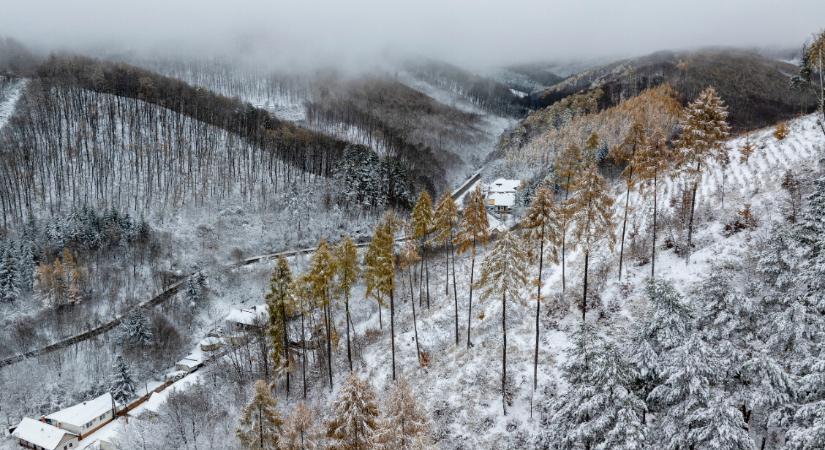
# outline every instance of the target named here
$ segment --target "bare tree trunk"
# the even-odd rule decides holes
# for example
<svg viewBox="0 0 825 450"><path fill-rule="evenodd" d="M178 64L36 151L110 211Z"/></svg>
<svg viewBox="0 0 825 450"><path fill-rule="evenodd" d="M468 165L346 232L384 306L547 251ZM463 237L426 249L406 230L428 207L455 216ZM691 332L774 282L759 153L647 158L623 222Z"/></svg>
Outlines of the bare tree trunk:
<svg viewBox="0 0 825 450"><path fill-rule="evenodd" d="M589 250L586 250L585 253L584 277L583 288L582 314L583 323L586 319L587 301L588 277Z"/></svg>
<svg viewBox="0 0 825 450"><path fill-rule="evenodd" d="M473 285L474 275L474 267L475 259L476 243L474 237L473 242L473 253L471 261L470 283L469 290L468 316L467 337L467 348L474 346L471 342L471 328L472 306Z"/></svg>
<svg viewBox="0 0 825 450"><path fill-rule="evenodd" d="M540 312L541 296L542 280L543 258L543 253L545 233L545 225L542 223L542 230L540 238L539 266L538 273L537 300L535 322L535 342L533 380L533 388L531 394L531 404L530 413L532 418L533 407L532 409L534 395L537 388L537 371L540 335Z"/></svg>
<svg viewBox="0 0 825 450"><path fill-rule="evenodd" d="M302 352L302 359L303 357L302 366L302 380L303 394L303 398L306 399L307 395L306 373L307 355L306 347L305 328L304 313L302 310L301 315L301 330Z"/></svg>
<svg viewBox="0 0 825 450"><path fill-rule="evenodd" d="M692 191L691 202L691 207L689 219L689 225L687 246L686 255L686 263L689 263L692 245L692 239L694 216L695 209L696 193L698 188L698 184L699 180L697 179L694 183ZM701 164L697 164L697 173L698 173L700 165Z"/></svg>
<svg viewBox="0 0 825 450"><path fill-rule="evenodd" d="M395 289L391 288L389 293L390 299L390 311L391 341L392 363L392 380L395 381L396 379L395 349L394 321L394 290Z"/></svg>
<svg viewBox="0 0 825 450"><path fill-rule="evenodd" d="M456 346L460 345L459 344L459 328L458 305L457 287L456 276L456 272L455 268L456 264L455 257L455 248L452 242L452 231L451 233L450 252L452 259L452 268L453 288L455 307L455 326Z"/></svg>
<svg viewBox="0 0 825 450"><path fill-rule="evenodd" d="M410 293L414 325L414 335L415 339L417 356L419 363L421 362L421 354L417 330L417 323L415 305L414 293L413 289L413 285L412 266L408 270L409 277Z"/></svg>
<svg viewBox="0 0 825 450"><path fill-rule="evenodd" d="M345 293L345 310L347 326L346 325L347 345L347 355L349 366L350 373L353 369L351 352L350 329L350 322L349 299L349 293Z"/></svg>
<svg viewBox="0 0 825 450"><path fill-rule="evenodd" d="M657 219L657 199L658 195L657 186L657 173L654 173L654 183L653 202L654 206L653 211L653 223L652 238L651 261L651 278L655 278L655 267L656 245Z"/></svg>
<svg viewBox="0 0 825 450"><path fill-rule="evenodd" d="M326 330L327 336L327 358L329 383L330 391L332 391L333 386L333 382L332 367L333 363L331 355L331 329L329 309L328 305L324 305L324 310Z"/></svg>
<svg viewBox="0 0 825 450"><path fill-rule="evenodd" d="M507 415L506 406L506 366L507 344L506 321L506 293L502 293L502 326L503 336L502 359L502 377L501 381L503 414Z"/></svg>
<svg viewBox="0 0 825 450"><path fill-rule="evenodd" d="M621 236L620 253L618 272L619 270L619 280L621 281L622 276L623 256L624 245L625 239L627 218L628 212L629 203L630 187L628 183L625 206L624 210L622 230Z"/></svg>

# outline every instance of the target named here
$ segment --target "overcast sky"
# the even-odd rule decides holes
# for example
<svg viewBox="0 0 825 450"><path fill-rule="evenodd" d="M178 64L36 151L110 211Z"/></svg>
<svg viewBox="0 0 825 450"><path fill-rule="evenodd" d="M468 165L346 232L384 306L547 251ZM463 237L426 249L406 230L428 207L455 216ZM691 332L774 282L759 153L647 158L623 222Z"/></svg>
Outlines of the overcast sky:
<svg viewBox="0 0 825 450"><path fill-rule="evenodd" d="M250 55L275 64L359 63L398 54L417 53L465 65L478 66L574 57L598 57L641 54L663 49L677 49L716 45L794 47L825 24L825 0L498 0L17 0L0 0L0 33L39 49L110 49L144 52L198 52L206 54Z"/></svg>

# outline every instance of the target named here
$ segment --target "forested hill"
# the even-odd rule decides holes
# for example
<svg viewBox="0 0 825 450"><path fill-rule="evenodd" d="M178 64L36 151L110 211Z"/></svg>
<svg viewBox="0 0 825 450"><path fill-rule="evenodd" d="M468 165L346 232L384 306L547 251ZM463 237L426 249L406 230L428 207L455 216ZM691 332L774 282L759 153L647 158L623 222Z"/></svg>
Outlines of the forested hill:
<svg viewBox="0 0 825 450"><path fill-rule="evenodd" d="M255 145L278 154L281 159L288 161L301 169L318 175L329 176L333 162L340 158L347 143L297 126L274 117L266 111L235 99L226 97L201 88L194 87L182 81L126 64L103 61L81 56L52 56L40 65L36 73L40 79L53 85L68 85L92 91L137 99L166 108L205 123L223 128L247 139Z"/></svg>
<svg viewBox="0 0 825 450"><path fill-rule="evenodd" d="M690 52L659 52L641 57L622 60L587 70L570 77L545 90L531 94L530 98L534 107L543 108L571 95L585 92L597 87L603 92L600 101L602 108L612 106L649 88L663 84L669 84L684 96L684 100L693 98L707 86L714 86L721 96L730 107L730 123L735 131L752 130L773 124L780 120L786 120L800 113L811 112L815 105L813 91L791 87L791 78L799 70L794 65L766 57L757 53L738 49L707 49Z"/></svg>

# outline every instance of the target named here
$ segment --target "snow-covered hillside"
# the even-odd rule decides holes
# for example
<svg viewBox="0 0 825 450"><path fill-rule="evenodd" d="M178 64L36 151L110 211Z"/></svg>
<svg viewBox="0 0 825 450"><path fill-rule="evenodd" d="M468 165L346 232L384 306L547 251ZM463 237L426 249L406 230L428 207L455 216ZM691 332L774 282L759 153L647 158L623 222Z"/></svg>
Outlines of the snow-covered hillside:
<svg viewBox="0 0 825 450"><path fill-rule="evenodd" d="M11 117L13 115L16 104L22 94L27 82L24 78L17 80L12 80L0 84L0 127L1 129Z"/></svg>

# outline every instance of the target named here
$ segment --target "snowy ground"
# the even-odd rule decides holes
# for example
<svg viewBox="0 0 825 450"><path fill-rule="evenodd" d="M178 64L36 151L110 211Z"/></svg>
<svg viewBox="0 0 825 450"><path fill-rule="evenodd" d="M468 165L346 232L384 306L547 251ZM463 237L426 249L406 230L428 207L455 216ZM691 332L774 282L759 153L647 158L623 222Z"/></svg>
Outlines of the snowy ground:
<svg viewBox="0 0 825 450"><path fill-rule="evenodd" d="M26 79L21 79L12 82L4 89L0 89L0 128L2 128L12 115L14 111L17 101L20 97L27 83Z"/></svg>

